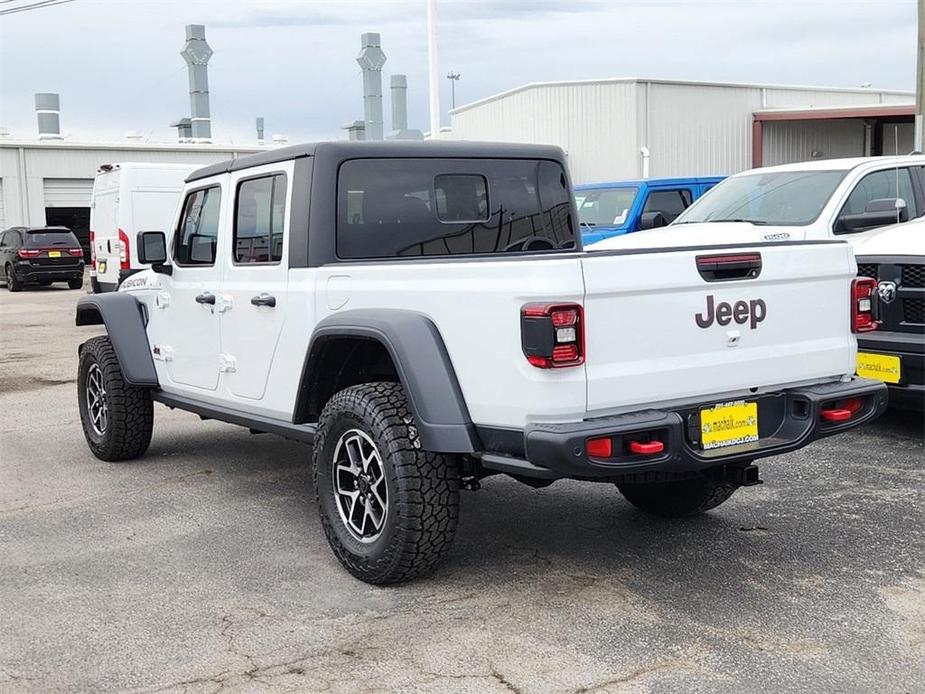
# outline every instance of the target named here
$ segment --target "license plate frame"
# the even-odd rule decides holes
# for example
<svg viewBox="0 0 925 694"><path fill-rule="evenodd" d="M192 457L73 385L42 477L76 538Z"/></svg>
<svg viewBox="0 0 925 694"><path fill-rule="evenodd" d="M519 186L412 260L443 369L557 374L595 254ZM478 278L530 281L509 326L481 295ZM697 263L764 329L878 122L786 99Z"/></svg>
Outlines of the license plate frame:
<svg viewBox="0 0 925 694"><path fill-rule="evenodd" d="M759 442L758 417L758 402L740 400L721 403L700 409L700 445L703 450L713 450L748 443Z"/></svg>
<svg viewBox="0 0 925 694"><path fill-rule="evenodd" d="M900 356L869 352L858 351L856 359L856 372L858 376L878 380L886 383L897 384L901 382L902 376L902 365Z"/></svg>

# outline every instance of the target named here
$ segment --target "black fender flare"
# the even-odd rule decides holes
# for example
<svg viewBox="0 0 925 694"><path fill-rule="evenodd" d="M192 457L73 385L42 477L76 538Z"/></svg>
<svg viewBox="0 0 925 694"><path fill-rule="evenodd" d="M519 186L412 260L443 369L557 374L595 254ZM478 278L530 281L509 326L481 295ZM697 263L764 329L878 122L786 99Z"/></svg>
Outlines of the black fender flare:
<svg viewBox="0 0 925 694"><path fill-rule="evenodd" d="M307 375L318 365L322 344L332 338L357 337L379 341L390 355L402 384L423 445L426 450L443 453L470 453L480 450L480 443L442 337L433 321L425 315L411 310L391 309L357 309L338 312L323 319L315 328L307 351L298 398L307 397Z"/></svg>
<svg viewBox="0 0 925 694"><path fill-rule="evenodd" d="M112 293L88 295L80 298L76 304L76 326L97 325L104 325L119 361L124 379L132 385L146 387L157 387L159 384L146 331L147 319L145 307L136 297L126 293Z"/></svg>

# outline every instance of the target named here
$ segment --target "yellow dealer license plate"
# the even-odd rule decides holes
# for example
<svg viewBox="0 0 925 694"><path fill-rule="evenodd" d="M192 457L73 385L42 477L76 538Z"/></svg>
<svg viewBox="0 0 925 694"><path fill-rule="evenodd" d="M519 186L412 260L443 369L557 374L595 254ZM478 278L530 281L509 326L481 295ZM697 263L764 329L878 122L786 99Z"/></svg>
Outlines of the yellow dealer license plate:
<svg viewBox="0 0 925 694"><path fill-rule="evenodd" d="M856 364L856 371L858 376L874 379L889 383L899 383L901 378L901 360L897 356L858 352Z"/></svg>
<svg viewBox="0 0 925 694"><path fill-rule="evenodd" d="M705 408L700 411L701 427L701 443L703 449L711 449L758 441L758 423L757 402L738 401L716 405L711 408Z"/></svg>
<svg viewBox="0 0 925 694"><path fill-rule="evenodd" d="M61 256L61 252L59 251L49 251L47 255L51 258L60 258Z"/></svg>
<svg viewBox="0 0 925 694"><path fill-rule="evenodd" d="M106 261L102 261L98 263L98 273L103 274L107 271L106 270L107 265Z"/></svg>

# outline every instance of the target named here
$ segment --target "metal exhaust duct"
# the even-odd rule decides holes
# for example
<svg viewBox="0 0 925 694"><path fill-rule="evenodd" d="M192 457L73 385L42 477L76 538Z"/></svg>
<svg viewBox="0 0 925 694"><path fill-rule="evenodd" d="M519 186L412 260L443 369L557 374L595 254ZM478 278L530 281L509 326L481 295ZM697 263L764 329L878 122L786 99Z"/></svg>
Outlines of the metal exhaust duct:
<svg viewBox="0 0 925 694"><path fill-rule="evenodd" d="M383 140L383 130L382 85L381 73L386 57L380 46L380 33L363 33L361 37L361 50L357 60L363 72L365 131L365 138L369 140Z"/></svg>
<svg viewBox="0 0 925 694"><path fill-rule="evenodd" d="M34 95L39 139L62 139L60 132L60 106L59 95L56 93L37 93Z"/></svg>
<svg viewBox="0 0 925 694"><path fill-rule="evenodd" d="M392 125L393 130L399 132L407 129L407 80L406 75L400 74L395 74L390 77L391 99Z"/></svg>
<svg viewBox="0 0 925 694"><path fill-rule="evenodd" d="M188 68L190 100L191 104L191 135L194 141L211 141L211 124L207 68L207 64L213 53L205 38L205 29L203 25L187 25L185 29L186 35L186 43L180 54L187 64Z"/></svg>
<svg viewBox="0 0 925 694"><path fill-rule="evenodd" d="M395 74L390 77L392 120L393 132L389 135L389 139L420 140L424 138L420 130L408 130L407 113L407 77L403 74Z"/></svg>
<svg viewBox="0 0 925 694"><path fill-rule="evenodd" d="M260 145L264 144L264 117L256 117L256 125L257 143Z"/></svg>

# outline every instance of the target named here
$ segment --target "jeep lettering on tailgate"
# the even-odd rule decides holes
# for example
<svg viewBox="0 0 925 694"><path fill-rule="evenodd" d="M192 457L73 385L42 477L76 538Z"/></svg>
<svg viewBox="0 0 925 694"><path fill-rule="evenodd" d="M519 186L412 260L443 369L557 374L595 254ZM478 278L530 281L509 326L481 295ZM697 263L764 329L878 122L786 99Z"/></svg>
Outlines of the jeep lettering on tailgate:
<svg viewBox="0 0 925 694"><path fill-rule="evenodd" d="M739 325L749 322L749 328L753 330L765 319L767 311L766 304L762 299L754 299L747 301L741 300L731 304L727 302L721 302L715 306L715 297L709 294L706 298L706 309L704 313L695 314L695 319L698 326L705 329L713 325L714 321L721 326L726 326L733 320Z"/></svg>

